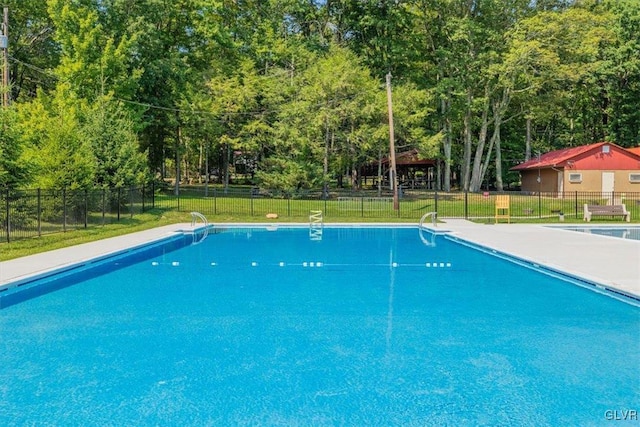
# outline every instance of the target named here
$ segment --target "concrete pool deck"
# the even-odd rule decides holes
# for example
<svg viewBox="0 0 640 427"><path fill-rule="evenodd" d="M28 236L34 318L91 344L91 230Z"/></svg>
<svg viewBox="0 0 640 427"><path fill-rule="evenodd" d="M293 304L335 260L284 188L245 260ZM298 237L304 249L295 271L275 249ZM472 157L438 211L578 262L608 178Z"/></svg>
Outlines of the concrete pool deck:
<svg viewBox="0 0 640 427"><path fill-rule="evenodd" d="M547 225L517 224L479 224L464 220L452 219L443 219L443 223L438 225L437 230L450 231L452 235L466 241L517 257L537 264L616 289L640 298L640 241L559 229L558 224ZM628 227L626 223L615 227L622 228ZM591 223L592 228L602 225ZM602 227L614 227L611 223Z"/></svg>
<svg viewBox="0 0 640 427"><path fill-rule="evenodd" d="M458 219L444 219L435 229L448 232L454 237L526 260L556 270L630 294L640 298L640 241L609 237L560 229L543 225L521 224L506 224L486 225ZM46 275L53 271L84 263L97 258L166 238L180 231L193 229L190 224L174 224L153 229L29 256L13 260L0 262L0 287L10 283L28 280ZM305 224L276 224L280 226L305 226ZM243 224L249 226L268 226L272 224ZM400 226L415 226L407 224L392 224ZM392 225L388 224L366 224L371 225ZM625 223L617 227L627 227Z"/></svg>
<svg viewBox="0 0 640 427"><path fill-rule="evenodd" d="M190 224L174 224L170 225L87 243L28 256L6 261L0 262L0 287L9 283L16 281L30 280L31 278L45 276L51 272L87 262L93 259L106 256L143 245L169 237L180 231L193 229Z"/></svg>

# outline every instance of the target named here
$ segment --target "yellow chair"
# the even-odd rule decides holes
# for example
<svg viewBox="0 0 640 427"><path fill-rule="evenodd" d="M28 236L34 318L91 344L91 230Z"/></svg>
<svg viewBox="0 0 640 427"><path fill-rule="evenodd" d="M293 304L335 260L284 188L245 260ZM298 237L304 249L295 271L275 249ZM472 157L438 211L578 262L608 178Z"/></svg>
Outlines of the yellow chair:
<svg viewBox="0 0 640 427"><path fill-rule="evenodd" d="M510 223L510 195L497 195L495 202L495 222L498 223L498 220L506 218L508 223Z"/></svg>

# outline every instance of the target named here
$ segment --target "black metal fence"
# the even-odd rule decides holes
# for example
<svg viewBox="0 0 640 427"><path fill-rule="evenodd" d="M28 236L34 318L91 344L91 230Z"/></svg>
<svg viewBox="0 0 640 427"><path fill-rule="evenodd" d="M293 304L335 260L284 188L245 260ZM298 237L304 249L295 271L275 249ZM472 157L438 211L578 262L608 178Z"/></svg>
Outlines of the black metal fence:
<svg viewBox="0 0 640 427"><path fill-rule="evenodd" d="M139 188L126 188L83 190L45 190L41 189L31 190L5 190L0 193L0 216L3 226L0 230L0 241L8 242L12 240L39 236L46 234L66 231L81 228L86 228L91 225L102 225L116 222L126 216L132 217L153 206L153 189L141 187Z"/></svg>
<svg viewBox="0 0 640 427"><path fill-rule="evenodd" d="M439 217L475 219L492 219L495 215L495 195L500 194L510 194L510 216L516 220L553 219L558 220L561 214L566 219L583 219L584 204L608 205L624 203L631 214L632 221L640 219L640 192L629 193L615 192L611 193L595 192L534 193L524 192L484 192L480 193L460 192L442 192L431 190L405 190L400 192L399 209L395 210L393 204L393 196L390 191L362 190L358 191L334 190L325 193L321 190L305 190L289 193L279 191L245 187L224 189L218 188L183 188L177 197L173 191L158 192L155 205L184 212L197 211L207 215L263 217L272 212L283 218L308 218L310 210L322 210L326 220L337 220L341 218L388 219L418 220L426 212L437 212Z"/></svg>
<svg viewBox="0 0 640 427"><path fill-rule="evenodd" d="M5 190L0 193L0 242L113 223L154 208L184 212L198 211L215 221L215 217L239 219L265 218L267 214L277 214L279 218L307 221L311 210L321 210L326 221L359 218L363 220L419 220L426 212L437 212L439 218L494 219L496 192L471 193L467 192L442 192L430 190L400 190L399 209L394 209L392 192L335 190L324 192L320 190L306 190L287 192L246 187L227 188L213 187L182 187L176 195L174 189L159 189L150 187L90 190ZM584 204L625 204L633 222L640 221L640 192L626 193L579 192L543 193L509 192L510 198L509 213L513 221L559 221L561 216L567 220L582 220ZM612 217L597 220L617 219Z"/></svg>

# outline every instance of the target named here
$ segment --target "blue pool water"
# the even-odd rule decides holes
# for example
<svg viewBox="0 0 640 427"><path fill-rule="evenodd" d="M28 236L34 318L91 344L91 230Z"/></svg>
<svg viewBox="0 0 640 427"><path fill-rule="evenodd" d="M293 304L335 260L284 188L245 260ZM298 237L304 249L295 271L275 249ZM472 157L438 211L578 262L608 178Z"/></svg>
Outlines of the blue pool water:
<svg viewBox="0 0 640 427"><path fill-rule="evenodd" d="M559 227L565 230L575 231L584 233L591 234L634 240L640 240L640 227L635 226L635 227L630 226L626 227L605 227L583 226L571 226L569 227Z"/></svg>
<svg viewBox="0 0 640 427"><path fill-rule="evenodd" d="M263 229L231 228L214 232L202 244L190 245L191 237L172 240L168 246L157 246L66 273L64 278L45 282L49 292L38 296L37 286L29 288L29 298L16 298L17 290L7 291L0 319L0 425L103 425L124 426L165 425L373 425L377 426L544 425L602 425L613 415L635 424L632 411L640 410L640 308L454 242L444 236L424 240L415 228L325 228L320 241L310 240L307 228Z"/></svg>

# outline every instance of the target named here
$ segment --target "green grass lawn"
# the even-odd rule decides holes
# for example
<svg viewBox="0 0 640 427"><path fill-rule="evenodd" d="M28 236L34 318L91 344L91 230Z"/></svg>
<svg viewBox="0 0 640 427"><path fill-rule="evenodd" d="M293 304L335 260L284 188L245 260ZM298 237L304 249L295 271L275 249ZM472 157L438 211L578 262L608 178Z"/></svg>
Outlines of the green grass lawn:
<svg viewBox="0 0 640 427"><path fill-rule="evenodd" d="M86 228L70 229L65 232L50 234L45 234L39 237L17 240L6 243L0 243L0 261L12 259L33 254L116 236L131 233L174 223L190 221L190 215L182 212L169 211L165 212L159 209L138 215L133 218L124 218L120 222L112 223L103 226L93 225Z"/></svg>
<svg viewBox="0 0 640 427"><path fill-rule="evenodd" d="M400 199L399 210L394 212L392 199L388 197L334 197L327 200L318 199L310 200L293 198L224 196L219 193L217 197L204 197L197 193L191 194L186 192L178 198L170 195L157 195L155 201L155 205L167 209L200 212L207 216L245 216L250 221L264 219L267 213L277 213L281 220L307 221L310 210L321 210L326 221L418 221L425 213L438 211L438 217L454 217L482 221L493 218L495 214L495 195L454 193L440 193L436 200L431 193L422 197L419 193L412 194L408 192L406 197ZM583 204L587 201L571 198L543 197L519 195L511 195L510 204L510 213L513 221L536 222L557 220L560 213L564 213L565 221L582 220ZM631 211L631 218L636 222L640 220L640 204L632 202L627 204L627 209ZM606 204L606 200L593 200L601 204Z"/></svg>
<svg viewBox="0 0 640 427"><path fill-rule="evenodd" d="M457 217L481 223L495 223L495 196L459 193L441 194L438 199L407 196L400 200L400 211L394 211L392 200L388 197L344 197L327 200L311 200L284 198L210 197L187 193L178 199L167 195L156 195L155 208L144 213L121 217L119 222L112 221L101 226L96 220L85 228L68 228L66 232L47 234L37 237L0 243L0 261L116 236L175 223L191 221L190 211L202 212L211 223L232 222L254 223L261 222L278 223L309 222L309 211L322 210L325 223L348 222L388 222L417 223L425 213L438 211L438 218ZM512 223L559 223L559 213L564 212L564 224L582 223L581 201L576 200L515 195L511 197L510 212ZM640 223L640 204L627 204L633 222ZM626 224L618 218L598 218L591 223L615 223ZM279 214L276 220L266 219L268 213Z"/></svg>
<svg viewBox="0 0 640 427"><path fill-rule="evenodd" d="M45 234L40 237L29 238L0 243L0 261L4 261L47 251L89 242L181 222L189 223L191 219L190 213L157 208L144 213L136 215L132 218L127 217L118 222L101 225L90 225L86 228L69 229L65 232ZM215 215L207 214L208 221L212 223L237 223L244 222L248 223L269 222L287 223L302 222L309 222L309 211L303 214L301 210L299 215L294 216L280 217L276 220L268 220L263 216L242 214L220 213ZM341 216L338 222L362 222L362 218L358 216L353 217ZM366 222L388 222L389 218L372 218ZM400 219L395 222L408 222L408 219Z"/></svg>

